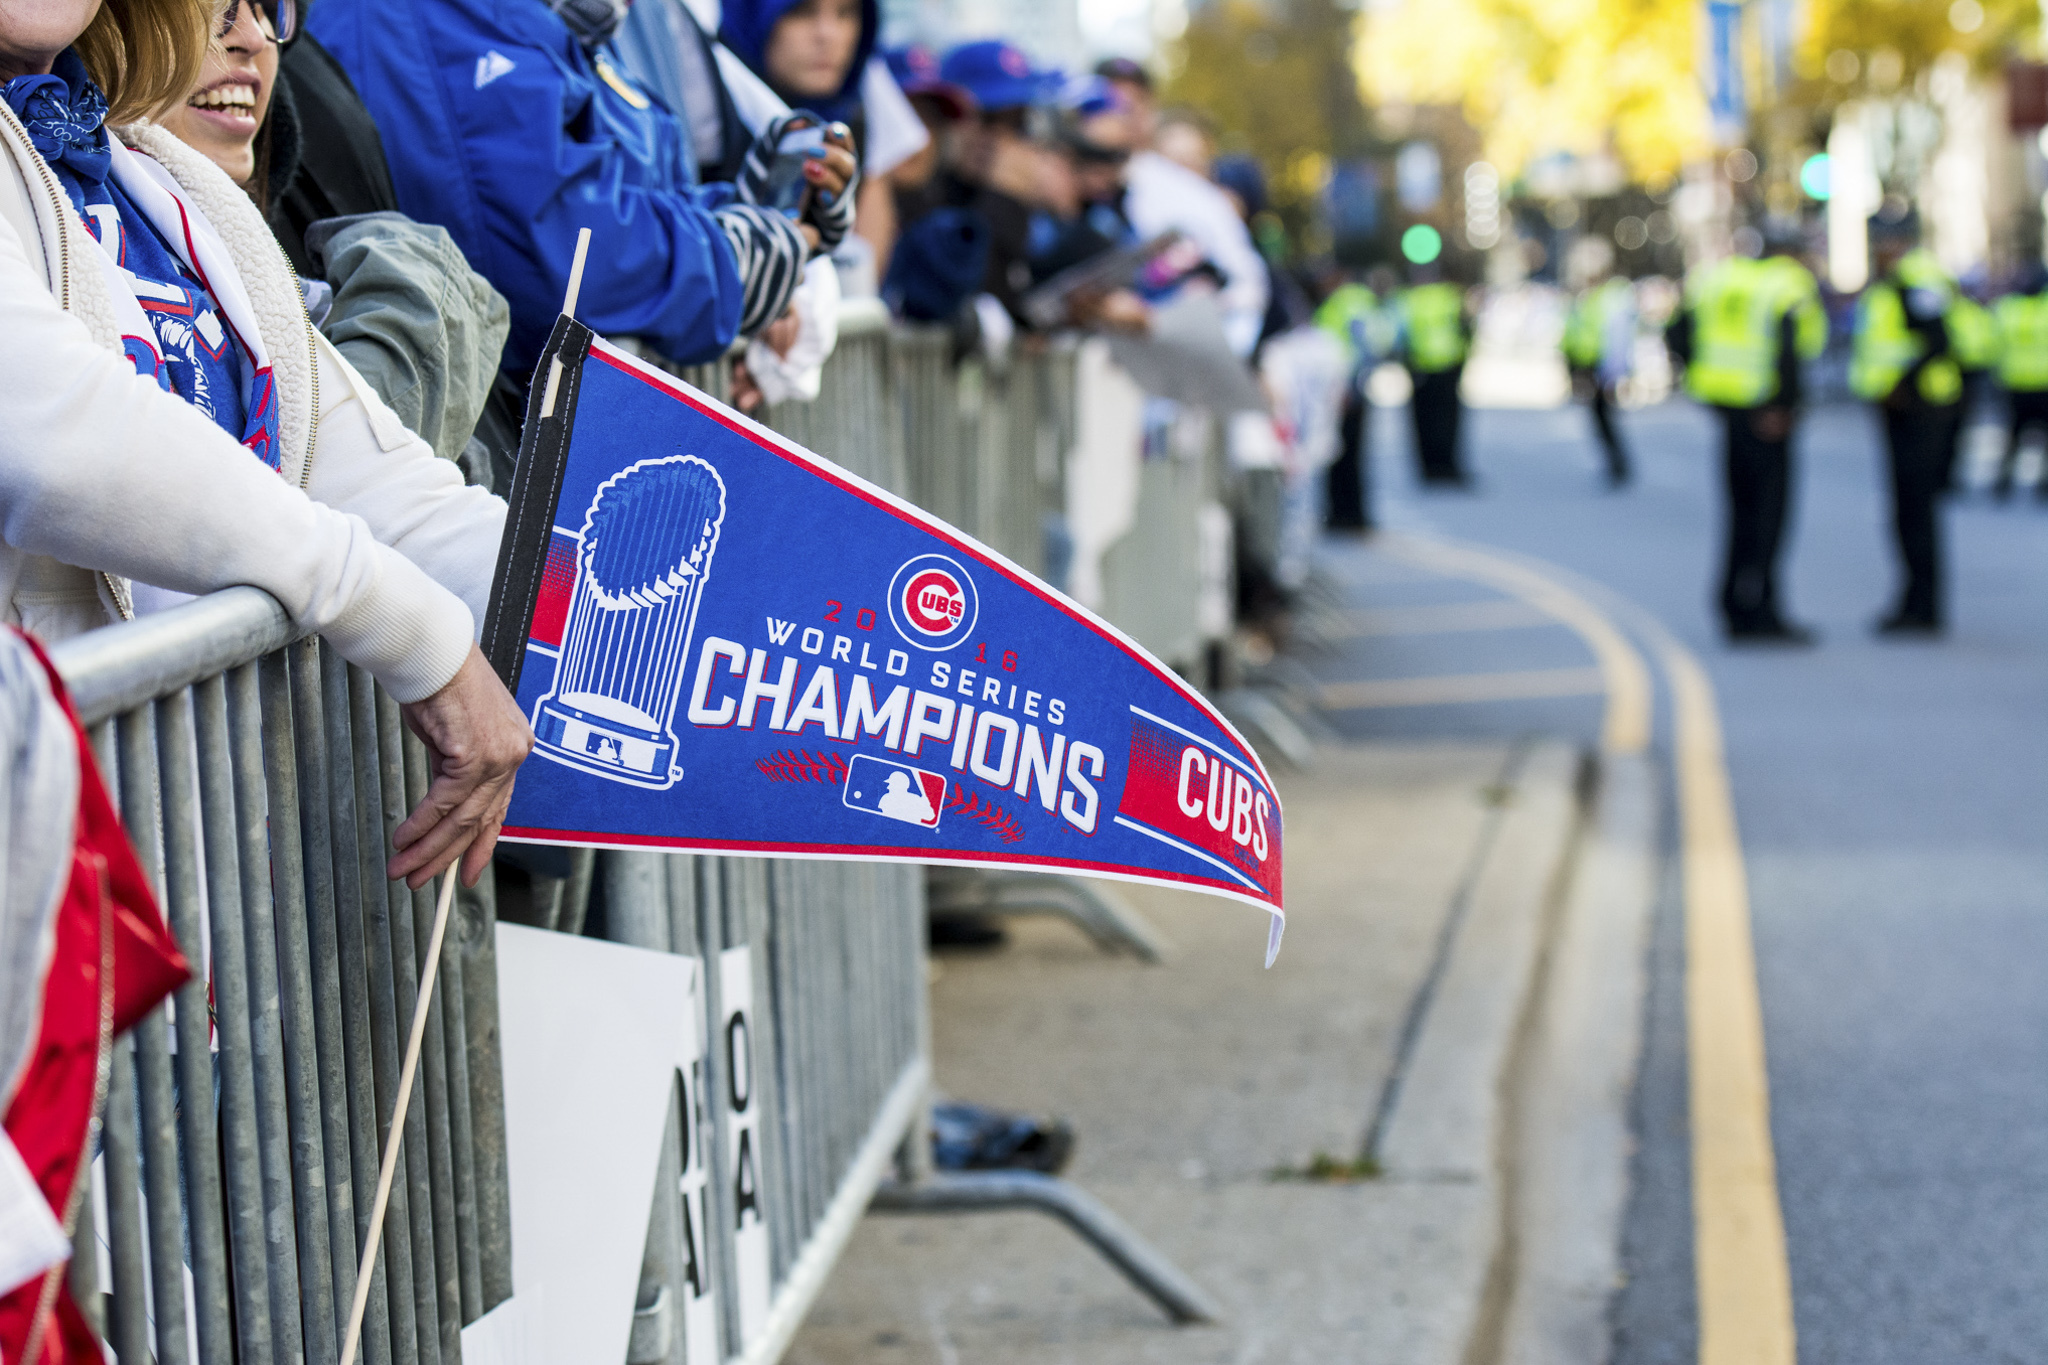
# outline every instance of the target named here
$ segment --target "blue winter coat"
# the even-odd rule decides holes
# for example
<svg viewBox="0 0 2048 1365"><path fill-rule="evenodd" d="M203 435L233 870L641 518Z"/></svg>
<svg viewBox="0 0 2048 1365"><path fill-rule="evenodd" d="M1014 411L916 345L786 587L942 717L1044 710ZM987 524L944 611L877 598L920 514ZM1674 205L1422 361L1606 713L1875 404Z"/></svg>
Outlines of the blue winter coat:
<svg viewBox="0 0 2048 1365"><path fill-rule="evenodd" d="M742 287L732 251L711 213L730 196L726 187L695 187L682 122L628 80L615 56L589 54L541 0L322 0L309 13L309 28L345 67L379 127L401 206L409 216L445 227L470 261L511 303L511 327L503 368L516 376L529 376L563 301L579 228L590 227L592 239L576 315L600 334L639 336L677 362L714 359L732 343L741 319Z"/></svg>

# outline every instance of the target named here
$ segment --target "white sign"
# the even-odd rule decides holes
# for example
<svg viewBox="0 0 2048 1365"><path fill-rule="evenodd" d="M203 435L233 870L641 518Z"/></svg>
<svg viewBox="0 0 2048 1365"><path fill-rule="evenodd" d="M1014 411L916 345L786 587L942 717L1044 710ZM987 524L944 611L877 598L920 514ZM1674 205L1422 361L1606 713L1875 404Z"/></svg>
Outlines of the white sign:
<svg viewBox="0 0 2048 1365"><path fill-rule="evenodd" d="M497 944L515 1296L464 1331L463 1354L469 1365L623 1360L627 1353L666 1116L677 1074L693 1076L701 1051L696 959L500 923Z"/></svg>

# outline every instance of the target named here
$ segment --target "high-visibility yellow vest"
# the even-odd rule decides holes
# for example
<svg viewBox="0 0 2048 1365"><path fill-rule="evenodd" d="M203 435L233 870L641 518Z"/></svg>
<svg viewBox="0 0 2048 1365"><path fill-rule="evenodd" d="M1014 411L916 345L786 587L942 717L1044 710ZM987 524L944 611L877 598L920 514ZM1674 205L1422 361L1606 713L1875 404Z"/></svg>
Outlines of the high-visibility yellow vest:
<svg viewBox="0 0 2048 1365"><path fill-rule="evenodd" d="M1849 381L1852 392L1861 399L1880 402L1890 397L1906 373L1925 353L1926 341L1909 327L1900 282L1885 280L1870 285L1858 300ZM1917 390L1922 400L1940 407L1958 402L1962 389L1960 368L1951 354L1943 354L1932 359L1918 371Z"/></svg>
<svg viewBox="0 0 2048 1365"><path fill-rule="evenodd" d="M2011 392L2048 392L2048 290L2037 294L2005 296L1996 303L1995 314L2000 349L1998 371L1999 382Z"/></svg>
<svg viewBox="0 0 2048 1365"><path fill-rule="evenodd" d="M1347 283L1334 290L1317 309L1314 318L1315 324L1338 341L1353 365L1384 353L1385 345L1377 325L1381 312L1378 298L1374 291L1362 284Z"/></svg>
<svg viewBox="0 0 2048 1365"><path fill-rule="evenodd" d="M1631 289L1627 281L1614 276L1595 288L1580 292L1569 310L1562 340L1562 348L1567 363L1575 368L1586 369L1599 365L1605 347L1606 333L1614 309L1624 304Z"/></svg>
<svg viewBox="0 0 2048 1365"><path fill-rule="evenodd" d="M1991 311L1967 295L1958 292L1951 300L1947 321L1951 350L1960 368L1968 373L1993 369L1999 362L2000 336Z"/></svg>
<svg viewBox="0 0 2048 1365"><path fill-rule="evenodd" d="M1462 363L1467 357L1468 345L1463 326L1463 293L1455 286L1445 282L1412 287L1400 294L1399 307L1407 338L1406 344L1409 369L1424 374L1442 372Z"/></svg>
<svg viewBox="0 0 2048 1365"><path fill-rule="evenodd" d="M1763 263L1787 299L1795 321L1794 344L1800 358L1810 361L1819 358L1827 345L1828 323L1817 280L1809 269L1791 256L1780 255L1766 258Z"/></svg>
<svg viewBox="0 0 2048 1365"><path fill-rule="evenodd" d="M1778 395L1779 339L1781 325L1788 313L1795 317L1795 347L1802 356L1812 359L1825 344L1826 324L1812 275L1796 262L1779 256L1764 261L1738 257L1721 261L1699 272L1689 286L1687 304L1693 318L1693 356L1686 373L1686 389L1696 400L1716 406L1746 408L1764 405Z"/></svg>

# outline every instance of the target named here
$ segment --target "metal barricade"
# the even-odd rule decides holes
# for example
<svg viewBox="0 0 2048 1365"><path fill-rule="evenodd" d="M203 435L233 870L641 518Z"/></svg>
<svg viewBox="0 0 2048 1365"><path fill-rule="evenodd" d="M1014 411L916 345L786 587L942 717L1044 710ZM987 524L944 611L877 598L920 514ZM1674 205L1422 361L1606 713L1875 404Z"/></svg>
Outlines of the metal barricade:
<svg viewBox="0 0 2048 1365"><path fill-rule="evenodd" d="M241 587L65 642L54 649L180 945L204 969L120 1045L95 1181L112 1283L99 1285L93 1216L83 1216L73 1289L122 1362L336 1364L432 916L432 896L383 879L391 832L427 786L426 758L388 694L316 639L299 639L272 598ZM607 938L699 960L707 1070L692 1104L671 1104L629 1359L683 1365L685 1296L715 1296L720 1359L765 1365L781 1356L859 1218L888 1177L923 1174L929 1058L922 870L893 865L581 852L566 879L534 877L533 913L547 928L584 931L587 911ZM1074 440L1074 345L1058 339L1021 345L1004 363L956 359L944 329L893 327L876 304L850 304L817 402L780 404L764 417L794 439L957 525L1031 571L1057 575L1064 460ZM369 1362L458 1362L461 1328L511 1296L510 1219L496 993L495 904L490 881L463 897L445 951L365 1323ZM1114 555L1110 616L1175 663L1195 656L1205 632L1193 609L1201 515L1215 498L1213 461L1148 461L1136 527ZM711 1179L700 1253L677 1177L692 1149L725 1172L746 1124L759 1165L749 1210L726 1180ZM1107 1248L1131 1240L1055 1181L1001 1198L1058 1208ZM897 1206L986 1207L991 1191L898 1183ZM1182 1319L1207 1311L1141 1257L1118 1261ZM678 372L723 398L731 374L723 363ZM750 1001L742 1045L726 988L744 983ZM745 1239L749 1211L765 1229L765 1259Z"/></svg>
<svg viewBox="0 0 2048 1365"><path fill-rule="evenodd" d="M93 1180L101 1215L81 1214L71 1287L122 1363L336 1362L352 1296L434 902L383 877L391 832L428 784L426 755L381 687L315 639L299 639L272 598L240 587L64 642L52 650L195 978L120 1041ZM366 1321L367 1361L458 1362L461 1328L510 1295L510 1225L497 1028L493 909L488 889L464 896L444 950ZM105 1224L111 1285L99 1285L94 1222Z"/></svg>

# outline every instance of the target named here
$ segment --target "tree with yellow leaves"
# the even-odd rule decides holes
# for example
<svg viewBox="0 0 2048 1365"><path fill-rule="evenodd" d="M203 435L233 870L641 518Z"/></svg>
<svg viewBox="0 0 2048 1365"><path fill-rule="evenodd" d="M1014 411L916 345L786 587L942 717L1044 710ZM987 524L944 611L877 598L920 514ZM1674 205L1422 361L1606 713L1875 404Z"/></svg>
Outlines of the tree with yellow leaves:
<svg viewBox="0 0 2048 1365"><path fill-rule="evenodd" d="M1981 71L1993 68L2021 44L2034 40L2040 21L2039 0L1810 0L1805 28L1797 47L1797 72L1812 83L1801 94L1818 104L1863 95L1887 96L1897 91L1910 91L1945 53L1959 53Z"/></svg>
<svg viewBox="0 0 2048 1365"><path fill-rule="evenodd" d="M1455 104L1482 134L1488 159L1511 174L1538 156L1555 151L1591 154L1612 148L1635 179L1656 184L1673 179L1685 161L1709 147L1709 121L1698 71L1701 8L1697 0L1400 0L1368 10L1356 58L1367 94L1382 103Z"/></svg>
<svg viewBox="0 0 2048 1365"><path fill-rule="evenodd" d="M1167 100L1196 110L1216 128L1225 149L1253 154L1268 171L1275 205L1298 231L1327 178L1330 163L1370 151L1369 132L1351 61L1355 17L1330 0L1224 0L1198 9L1171 55L1171 73L1164 91Z"/></svg>

